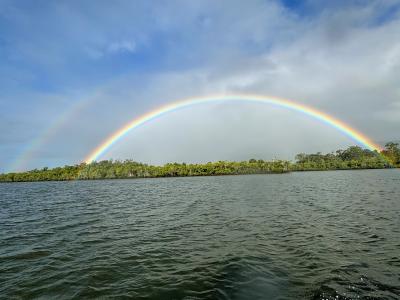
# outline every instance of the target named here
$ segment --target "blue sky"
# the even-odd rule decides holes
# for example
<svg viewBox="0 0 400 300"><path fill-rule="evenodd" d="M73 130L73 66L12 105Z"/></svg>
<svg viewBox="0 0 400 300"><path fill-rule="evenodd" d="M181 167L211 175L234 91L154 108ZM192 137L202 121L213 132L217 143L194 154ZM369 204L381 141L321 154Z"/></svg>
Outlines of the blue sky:
<svg viewBox="0 0 400 300"><path fill-rule="evenodd" d="M389 0L375 1L117 1L11 1L0 0L0 163L0 172L78 163L103 139L129 120L161 104L181 98L221 92L245 92L288 97L328 112L357 128L379 142L399 139L400 117L400 91L398 81L400 77L400 1ZM200 161L223 159L246 159L251 156L292 158L297 152L334 150L353 143L339 134L303 117L267 108L210 106L169 116L130 135L107 154L105 158L131 158L152 163L164 163L171 160Z"/></svg>

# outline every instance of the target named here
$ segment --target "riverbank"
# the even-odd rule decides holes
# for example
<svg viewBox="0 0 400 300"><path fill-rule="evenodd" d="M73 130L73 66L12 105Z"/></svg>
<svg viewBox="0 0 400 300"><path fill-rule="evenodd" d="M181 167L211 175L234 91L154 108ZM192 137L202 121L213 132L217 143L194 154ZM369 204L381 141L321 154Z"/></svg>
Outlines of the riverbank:
<svg viewBox="0 0 400 300"><path fill-rule="evenodd" d="M215 174L193 175L187 175L183 176L179 175L175 176L157 176L149 177L151 176L143 177L120 177L88 178L84 178L86 179L78 178L61 179L25 180L15 180L13 181L9 180L7 181L0 179L0 183L13 183L36 182L49 182L72 181L88 181L93 180L97 181L108 180L116 180L127 179L125 180L134 179L145 179L168 178L174 178L197 177L213 177L230 176L253 175L274 175L294 173L320 172L332 171L355 171L378 170L387 170L400 169L398 166L394 168L365 168L331 169L320 169L298 170L291 170L283 172L253 173L231 174Z"/></svg>
<svg viewBox="0 0 400 300"><path fill-rule="evenodd" d="M131 160L119 161L105 160L88 164L84 163L71 166L37 169L25 172L0 174L0 182L60 181L73 180L108 179L150 178L169 177L208 176L231 175L266 174L281 174L291 172L339 170L380 169L400 167L400 151L398 144L388 143L386 149L380 153L356 146L352 146L347 149L325 154L320 153L308 154L303 153L296 155L295 161L281 160L265 161L261 159L251 159L247 161L226 161L210 162L202 164L168 163L162 166L149 165Z"/></svg>

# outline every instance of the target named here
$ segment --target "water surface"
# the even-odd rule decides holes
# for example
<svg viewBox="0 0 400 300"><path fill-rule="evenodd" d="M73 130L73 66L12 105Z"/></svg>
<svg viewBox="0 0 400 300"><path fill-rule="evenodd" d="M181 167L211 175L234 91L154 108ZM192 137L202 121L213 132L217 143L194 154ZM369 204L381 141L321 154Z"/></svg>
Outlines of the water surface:
<svg viewBox="0 0 400 300"><path fill-rule="evenodd" d="M9 299L89 299L93 298L174 299L400 299L400 170L369 170L365 171L339 171L295 173L280 175L259 175L154 179L0 184L0 298Z"/></svg>

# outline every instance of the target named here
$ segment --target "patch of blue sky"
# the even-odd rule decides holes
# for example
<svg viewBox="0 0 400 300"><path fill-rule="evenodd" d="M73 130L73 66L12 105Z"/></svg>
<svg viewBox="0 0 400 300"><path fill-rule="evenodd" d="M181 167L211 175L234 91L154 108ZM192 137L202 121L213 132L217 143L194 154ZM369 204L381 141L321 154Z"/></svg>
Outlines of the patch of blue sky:
<svg viewBox="0 0 400 300"><path fill-rule="evenodd" d="M380 9L376 11L376 16L371 21L369 25L372 26L380 26L392 21L398 18L400 14L400 2L395 2L390 5L380 7Z"/></svg>

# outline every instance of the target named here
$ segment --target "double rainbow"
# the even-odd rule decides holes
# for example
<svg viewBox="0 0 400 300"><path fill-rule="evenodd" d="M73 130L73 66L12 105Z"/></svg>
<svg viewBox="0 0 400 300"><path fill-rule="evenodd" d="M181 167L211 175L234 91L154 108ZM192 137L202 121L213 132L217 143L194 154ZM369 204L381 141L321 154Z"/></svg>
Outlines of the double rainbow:
<svg viewBox="0 0 400 300"><path fill-rule="evenodd" d="M96 147L84 160L86 163L90 163L98 159L118 141L128 134L128 132L144 124L171 112L196 105L204 104L214 102L253 102L273 105L302 113L322 122L336 129L349 137L356 142L371 150L381 151L381 146L375 143L369 138L350 126L332 116L311 107L285 99L274 97L258 95L240 94L232 95L219 95L189 98L170 103L142 115L134 119L116 131Z"/></svg>

